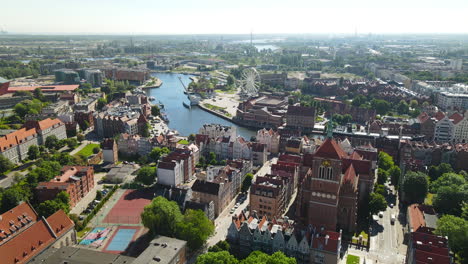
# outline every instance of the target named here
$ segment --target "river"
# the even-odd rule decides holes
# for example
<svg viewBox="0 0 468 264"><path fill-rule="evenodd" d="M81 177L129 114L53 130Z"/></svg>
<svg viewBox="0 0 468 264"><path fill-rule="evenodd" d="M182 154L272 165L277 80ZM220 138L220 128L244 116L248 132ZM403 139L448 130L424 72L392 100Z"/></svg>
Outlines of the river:
<svg viewBox="0 0 468 264"><path fill-rule="evenodd" d="M182 101L189 103L187 96L183 93L184 89L178 77L180 76L183 82L187 87L190 82L189 75L185 75L173 73L153 73L152 75L162 80L163 83L161 87L148 89L147 94L156 98L156 101L160 101L165 107L165 111L169 120L168 124L170 129L178 131L181 135L186 136L197 133L200 127L205 124L214 123L236 127L238 135L242 136L247 140L248 140L257 133L255 131L239 126L227 120L221 118L203 110L195 106L190 109L187 108L182 105Z"/></svg>

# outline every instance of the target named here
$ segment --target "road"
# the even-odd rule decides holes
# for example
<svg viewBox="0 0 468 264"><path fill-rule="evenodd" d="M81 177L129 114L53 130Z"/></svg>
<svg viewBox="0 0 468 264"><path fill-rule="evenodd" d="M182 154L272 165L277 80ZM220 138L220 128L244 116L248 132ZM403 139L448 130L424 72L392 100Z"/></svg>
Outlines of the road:
<svg viewBox="0 0 468 264"><path fill-rule="evenodd" d="M367 263L380 263L395 264L404 263L406 252L406 245L403 244L403 228L404 220L399 215L398 200L396 195L389 194L387 198L388 204L392 203L396 205L392 209L389 205L383 213L383 217L381 218L375 215L371 225L372 229L370 240L370 244L371 246L369 251L358 249L352 246L349 248L347 254L350 254L360 256L362 262L365 258ZM395 224L391 224L391 215L394 214L396 218ZM346 263L346 256L342 259L342 263ZM388 187L395 193L393 186Z"/></svg>
<svg viewBox="0 0 468 264"><path fill-rule="evenodd" d="M237 208L233 214L230 214L230 210L233 208L237 201L237 195L218 217L215 221L215 234L207 240L208 247L215 245L218 242L226 239L228 229L231 224L233 215L238 215L242 210L246 209L249 203L249 192L247 192L247 199ZM271 164L276 163L277 157L267 161L257 172L254 176L254 181L257 176L262 176L271 172Z"/></svg>

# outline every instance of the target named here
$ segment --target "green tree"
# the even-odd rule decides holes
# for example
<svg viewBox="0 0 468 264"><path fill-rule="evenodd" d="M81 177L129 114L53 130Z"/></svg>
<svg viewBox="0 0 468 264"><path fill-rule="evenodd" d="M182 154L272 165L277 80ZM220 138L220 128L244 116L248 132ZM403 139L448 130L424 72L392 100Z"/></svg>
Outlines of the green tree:
<svg viewBox="0 0 468 264"><path fill-rule="evenodd" d="M73 138L68 138L67 140L66 138L66 143L68 147L68 148L73 149L77 147L78 145L79 144L77 139Z"/></svg>
<svg viewBox="0 0 468 264"><path fill-rule="evenodd" d="M101 148L97 146L93 148L93 153L96 154L100 152L101 150Z"/></svg>
<svg viewBox="0 0 468 264"><path fill-rule="evenodd" d="M400 177L401 175L401 171L399 167L395 165L394 166L393 165L389 171L388 171L390 175L391 183L392 185L397 186L398 186Z"/></svg>
<svg viewBox="0 0 468 264"><path fill-rule="evenodd" d="M468 221L462 218L451 215L443 215L437 222L437 227L435 231L436 234L442 236L447 236L448 238L449 244L452 250L460 255L464 259L468 258Z"/></svg>
<svg viewBox="0 0 468 264"><path fill-rule="evenodd" d="M242 264L297 264L296 259L291 257L287 257L283 252L279 251L278 251L271 255L258 251L254 251L245 259L240 262Z"/></svg>
<svg viewBox="0 0 468 264"><path fill-rule="evenodd" d="M135 179L135 181L139 182L146 185L150 185L154 183L156 179L156 168L154 167L153 167L148 166L144 167L139 170Z"/></svg>
<svg viewBox="0 0 468 264"><path fill-rule="evenodd" d="M33 94L34 98L35 98L43 102L47 101L46 100L44 95L43 94L41 89L40 88L36 88L33 92Z"/></svg>
<svg viewBox="0 0 468 264"><path fill-rule="evenodd" d="M365 96L361 95L357 95L352 101L352 105L356 107L358 107L366 103L367 102L367 98Z"/></svg>
<svg viewBox="0 0 468 264"><path fill-rule="evenodd" d="M418 101L416 100L411 100L410 103L410 107L414 109L414 108L418 107Z"/></svg>
<svg viewBox="0 0 468 264"><path fill-rule="evenodd" d="M229 243L225 240L221 240L216 244L215 245L208 248L208 252L212 252L227 251L229 252L230 248L230 247Z"/></svg>
<svg viewBox="0 0 468 264"><path fill-rule="evenodd" d="M381 169L383 168L378 168L378 172L377 183L380 184L385 184L387 181L389 177L389 173L385 170Z"/></svg>
<svg viewBox="0 0 468 264"><path fill-rule="evenodd" d="M382 151L380 151L378 155L378 167L386 171L390 169L394 164L393 158L388 154Z"/></svg>
<svg viewBox="0 0 468 264"><path fill-rule="evenodd" d="M149 123L147 123L143 125L142 126L141 136L146 137L146 138L151 136L150 132L151 126Z"/></svg>
<svg viewBox="0 0 468 264"><path fill-rule="evenodd" d="M39 215L46 217L48 217L53 214L59 210L64 210L65 212L65 204L62 203L54 199L55 200L48 200L44 202L39 204L37 207L37 211Z"/></svg>
<svg viewBox="0 0 468 264"><path fill-rule="evenodd" d="M446 173L439 177L434 181L431 183L430 187L430 191L433 193L437 193L440 187L460 187L466 184L467 183L464 177L458 174L454 173Z"/></svg>
<svg viewBox="0 0 468 264"><path fill-rule="evenodd" d="M196 264L238 264L239 262L237 259L226 251L220 251L218 252L210 252L200 255L197 257Z"/></svg>
<svg viewBox="0 0 468 264"><path fill-rule="evenodd" d="M101 190L97 190L96 193L95 201L96 200L101 200L103 196L103 194Z"/></svg>
<svg viewBox="0 0 468 264"><path fill-rule="evenodd" d="M407 103L405 102L407 101L401 100L397 106L397 110L398 114L407 114L409 111L409 107Z"/></svg>
<svg viewBox="0 0 468 264"><path fill-rule="evenodd" d="M461 216L462 210L462 205L464 201L468 201L468 188L463 188L459 186L444 186L439 188L433 202L434 207L438 213L446 214L450 214L458 216Z"/></svg>
<svg viewBox="0 0 468 264"><path fill-rule="evenodd" d="M468 202L463 202L462 207L462 212L461 217L468 221Z"/></svg>
<svg viewBox="0 0 468 264"><path fill-rule="evenodd" d="M387 207L387 203L384 196L382 194L376 193L375 192L370 194L369 205L369 211L371 214L372 215L376 214L381 211L385 211Z"/></svg>
<svg viewBox="0 0 468 264"><path fill-rule="evenodd" d="M104 98L99 98L96 105L96 109L98 110L102 110L107 103L107 100Z"/></svg>
<svg viewBox="0 0 468 264"><path fill-rule="evenodd" d="M82 140L83 142L85 138L83 134L81 134L81 133L77 135L77 139L81 144Z"/></svg>
<svg viewBox="0 0 468 264"><path fill-rule="evenodd" d="M55 135L51 135L47 137L45 142L45 146L50 150L55 149L58 147L58 141L59 141L57 137Z"/></svg>
<svg viewBox="0 0 468 264"><path fill-rule="evenodd" d="M253 178L253 174L251 173L247 173L245 176L244 181L243 179L241 190L242 192L246 192L250 187L252 183Z"/></svg>
<svg viewBox="0 0 468 264"><path fill-rule="evenodd" d="M188 209L185 213L182 221L178 223L177 228L177 237L180 239L186 240L189 248L193 250L199 249L204 244L207 239L214 231L214 226L212 222L208 219L203 211L199 210L194 210Z"/></svg>
<svg viewBox="0 0 468 264"><path fill-rule="evenodd" d="M388 193L387 192L384 185L380 184L376 184L374 188L374 192L378 194L382 194L380 195L384 196Z"/></svg>
<svg viewBox="0 0 468 264"><path fill-rule="evenodd" d="M169 201L165 198L161 196L158 196L148 205L144 209L143 213L141 215L142 222L144 226L148 228L153 235L158 234L172 237L176 234L176 230L178 223L182 221L183 217L180 211L179 207L175 201Z"/></svg>
<svg viewBox="0 0 468 264"><path fill-rule="evenodd" d="M2 155L0 155L0 175L13 168L14 166L14 164L8 159Z"/></svg>
<svg viewBox="0 0 468 264"><path fill-rule="evenodd" d="M405 197L405 200L412 203L417 202L422 202L426 196L428 191L428 176L421 172L415 172L409 171L411 172L406 173L402 186Z"/></svg>
<svg viewBox="0 0 468 264"><path fill-rule="evenodd" d="M160 114L160 109L157 105L153 105L152 107L151 105L151 114L156 117L157 116L161 115Z"/></svg>
<svg viewBox="0 0 468 264"><path fill-rule="evenodd" d="M392 107L390 103L384 100L380 99L373 99L371 102L371 107L376 110L377 114L382 115L384 115L388 113L388 112Z"/></svg>
<svg viewBox="0 0 468 264"><path fill-rule="evenodd" d="M230 86L234 85L235 79L234 80L233 76L229 75L226 80L227 81L227 85Z"/></svg>
<svg viewBox="0 0 468 264"><path fill-rule="evenodd" d="M12 187L7 189L3 192L3 193L1 197L1 211L0 213L3 213L17 206L20 202L25 200L24 197L18 188Z"/></svg>
<svg viewBox="0 0 468 264"><path fill-rule="evenodd" d="M163 148L158 147L154 147L156 148L153 148L149 155L149 156L153 162L154 160L155 162L159 160L161 156L165 155L170 153L170 150L166 147L161 147Z"/></svg>

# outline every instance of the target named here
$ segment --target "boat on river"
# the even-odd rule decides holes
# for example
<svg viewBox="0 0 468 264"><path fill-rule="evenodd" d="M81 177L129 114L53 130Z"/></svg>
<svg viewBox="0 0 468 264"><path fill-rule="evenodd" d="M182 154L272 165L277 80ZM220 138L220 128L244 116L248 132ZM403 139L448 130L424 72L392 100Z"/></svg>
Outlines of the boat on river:
<svg viewBox="0 0 468 264"><path fill-rule="evenodd" d="M183 106L189 109L191 108L191 105L187 104L184 100L184 102L182 102Z"/></svg>

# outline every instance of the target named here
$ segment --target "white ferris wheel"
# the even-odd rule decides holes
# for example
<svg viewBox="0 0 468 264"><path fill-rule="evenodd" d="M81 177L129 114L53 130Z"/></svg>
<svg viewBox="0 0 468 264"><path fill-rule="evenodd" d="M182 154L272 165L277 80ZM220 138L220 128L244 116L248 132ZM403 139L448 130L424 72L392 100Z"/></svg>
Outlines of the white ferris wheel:
<svg viewBox="0 0 468 264"><path fill-rule="evenodd" d="M248 68L243 70L240 81L239 79L238 81L238 85L241 89L241 93L247 96L257 96L260 85L260 76L256 69L254 68Z"/></svg>

